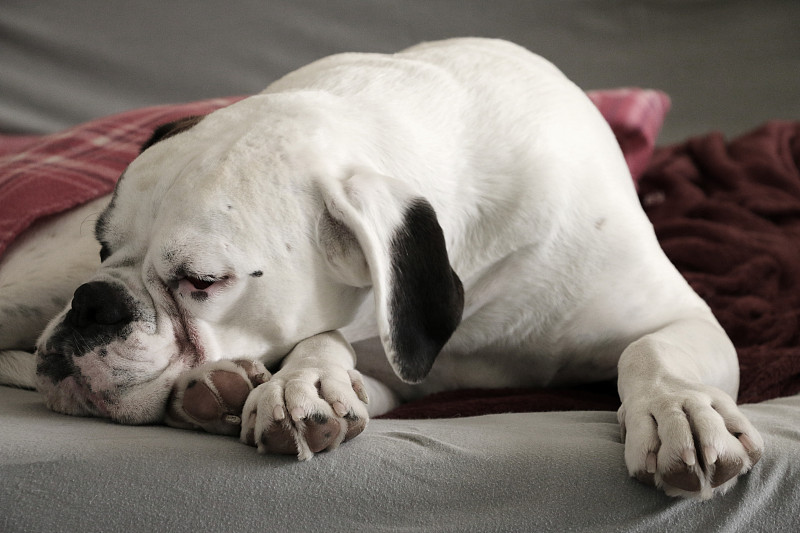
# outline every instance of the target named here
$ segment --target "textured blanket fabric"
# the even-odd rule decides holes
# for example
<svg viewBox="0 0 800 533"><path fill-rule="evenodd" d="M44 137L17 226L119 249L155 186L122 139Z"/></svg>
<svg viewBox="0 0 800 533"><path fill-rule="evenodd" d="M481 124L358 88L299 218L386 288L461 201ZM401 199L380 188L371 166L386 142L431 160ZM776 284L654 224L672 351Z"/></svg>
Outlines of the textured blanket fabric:
<svg viewBox="0 0 800 533"><path fill-rule="evenodd" d="M38 137L0 136L0 256L14 239L38 219L65 211L108 193L112 190L120 174L138 154L142 143L148 139L158 125L190 115L205 114L234 102L238 98L224 98L179 105L160 106L136 110L92 121L55 134Z"/></svg>
<svg viewBox="0 0 800 533"><path fill-rule="evenodd" d="M658 151L640 183L640 195L664 250L699 294L706 300L737 347L741 370L739 402L748 403L800 392L800 123L773 122L728 143L720 134L707 135Z"/></svg>
<svg viewBox="0 0 800 533"><path fill-rule="evenodd" d="M738 349L741 372L739 403L750 403L800 393L800 122L773 122L729 142L715 132L657 150L639 182L640 197L665 252L699 294L706 300ZM505 412L615 409L620 403L613 383L603 383L588 387L542 390L457 391L435 394L387 413L385 418L439 418Z"/></svg>

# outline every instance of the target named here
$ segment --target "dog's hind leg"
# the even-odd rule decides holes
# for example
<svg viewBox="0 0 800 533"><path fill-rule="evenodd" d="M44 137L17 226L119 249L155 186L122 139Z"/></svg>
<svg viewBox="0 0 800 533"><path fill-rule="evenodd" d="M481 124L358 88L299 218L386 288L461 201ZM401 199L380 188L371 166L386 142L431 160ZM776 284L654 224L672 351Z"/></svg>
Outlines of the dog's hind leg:
<svg viewBox="0 0 800 533"><path fill-rule="evenodd" d="M52 318L60 312L69 301L73 292L99 265L99 245L94 238L94 220L108 201L108 197L103 197L66 213L40 221L30 228L7 249L0 262L0 383L33 388L35 360L32 352L38 337Z"/></svg>
<svg viewBox="0 0 800 533"><path fill-rule="evenodd" d="M0 353L0 385L6 385L24 388L34 388L35 372L35 356L29 352L14 350L2 350Z"/></svg>
<svg viewBox="0 0 800 533"><path fill-rule="evenodd" d="M397 394L384 383L365 374L361 374L361 376L366 394L369 399L367 406L367 411L371 417L376 417L384 414L399 406L401 402Z"/></svg>

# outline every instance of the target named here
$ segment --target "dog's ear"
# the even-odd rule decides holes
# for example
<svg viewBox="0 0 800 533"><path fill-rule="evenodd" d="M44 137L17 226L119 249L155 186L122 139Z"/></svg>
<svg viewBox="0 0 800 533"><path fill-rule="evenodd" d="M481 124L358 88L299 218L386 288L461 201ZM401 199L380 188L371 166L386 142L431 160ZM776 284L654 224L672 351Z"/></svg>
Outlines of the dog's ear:
<svg viewBox="0 0 800 533"><path fill-rule="evenodd" d="M194 115L186 117L158 126L148 140L141 147L140 153L158 142L190 129L202 120L205 115Z"/></svg>
<svg viewBox="0 0 800 533"><path fill-rule="evenodd" d="M328 185L324 194L326 211L321 222L322 234L328 261L344 282L356 286L373 286L379 334L389 361L397 375L406 382L415 383L421 381L429 372L437 355L455 330L461 319L464 301L462 284L449 262L443 232L431 204L399 181L383 176L366 173L353 176L343 182Z"/></svg>

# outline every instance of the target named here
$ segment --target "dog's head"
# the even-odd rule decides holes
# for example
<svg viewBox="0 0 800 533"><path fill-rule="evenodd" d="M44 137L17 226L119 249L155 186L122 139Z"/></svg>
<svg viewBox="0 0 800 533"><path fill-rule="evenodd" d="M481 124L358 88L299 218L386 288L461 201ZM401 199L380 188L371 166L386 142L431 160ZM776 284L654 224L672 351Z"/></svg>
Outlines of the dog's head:
<svg viewBox="0 0 800 533"><path fill-rule="evenodd" d="M402 380L420 382L458 324L463 306L461 283L449 265L443 234L431 205L402 182L357 167L342 151L307 125L315 120L295 109L276 113L268 97L259 95L204 117L193 117L160 127L121 177L108 208L97 218L96 235L101 245L101 265L90 281L78 287L70 304L46 328L37 345L38 386L52 409L71 414L103 416L125 423L146 423L161 420L172 384L182 371L208 361L237 357L260 358L270 365L286 355L298 341L321 332L341 328L350 322L371 289L374 294L378 331L390 362Z"/></svg>

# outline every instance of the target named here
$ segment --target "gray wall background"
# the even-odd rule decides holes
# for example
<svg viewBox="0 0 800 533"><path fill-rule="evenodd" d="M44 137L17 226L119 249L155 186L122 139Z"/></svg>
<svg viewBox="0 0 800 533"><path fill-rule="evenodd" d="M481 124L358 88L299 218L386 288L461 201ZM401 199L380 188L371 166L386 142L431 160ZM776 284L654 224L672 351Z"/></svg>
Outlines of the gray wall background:
<svg viewBox="0 0 800 533"><path fill-rule="evenodd" d="M631 85L663 89L673 98L673 108L661 137L662 144L718 129L731 136L771 119L800 119L800 2L784 0L556 0L342 0L212 0L104 1L4 0L0 3L0 132L48 133L96 117L141 106L257 92L282 74L322 56L341 51L391 52L423 40L468 35L510 38L553 61L584 89Z"/></svg>

